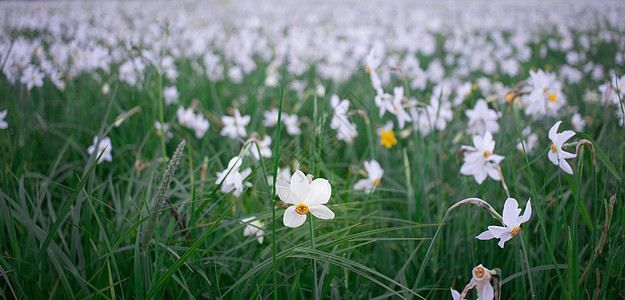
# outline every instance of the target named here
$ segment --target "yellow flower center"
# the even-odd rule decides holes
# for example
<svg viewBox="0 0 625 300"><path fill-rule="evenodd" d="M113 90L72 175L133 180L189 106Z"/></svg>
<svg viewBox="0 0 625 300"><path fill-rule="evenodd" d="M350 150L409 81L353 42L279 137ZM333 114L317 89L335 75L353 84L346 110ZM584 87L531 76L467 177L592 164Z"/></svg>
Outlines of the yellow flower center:
<svg viewBox="0 0 625 300"><path fill-rule="evenodd" d="M380 143L386 147L388 149L397 144L397 141L395 137L393 129L389 131L382 131L380 134L381 138Z"/></svg>
<svg viewBox="0 0 625 300"><path fill-rule="evenodd" d="M476 90L478 87L476 83L473 83L472 86L472 90Z"/></svg>
<svg viewBox="0 0 625 300"><path fill-rule="evenodd" d="M543 93L546 93L548 89L545 87L543 89Z"/></svg>
<svg viewBox="0 0 625 300"><path fill-rule="evenodd" d="M300 204L296 206L295 210L298 214L303 215L305 215L309 213L309 209L307 205L305 204Z"/></svg>
<svg viewBox="0 0 625 300"><path fill-rule="evenodd" d="M552 71L553 67L552 65L548 64L545 65L545 70L548 72Z"/></svg>
<svg viewBox="0 0 625 300"><path fill-rule="evenodd" d="M473 272L474 272L474 276L478 279L482 279L485 275L486 272L485 272L484 268L478 266L478 267L475 268Z"/></svg>
<svg viewBox="0 0 625 300"><path fill-rule="evenodd" d="M517 227L513 229L511 233L512 238L513 237L518 234L521 230L521 228L519 227Z"/></svg>
<svg viewBox="0 0 625 300"><path fill-rule="evenodd" d="M552 93L551 92L548 96L548 100L552 102L557 102L558 100L556 95Z"/></svg>
<svg viewBox="0 0 625 300"><path fill-rule="evenodd" d="M556 146L553 144L551 144L550 147L552 152L555 153L557 152Z"/></svg>
<svg viewBox="0 0 625 300"><path fill-rule="evenodd" d="M483 154L484 158L488 158L492 153L493 152L487 150L483 152Z"/></svg>
<svg viewBox="0 0 625 300"><path fill-rule="evenodd" d="M509 102L516 102L519 98L519 96L516 96L512 93L507 93L505 97L506 101Z"/></svg>

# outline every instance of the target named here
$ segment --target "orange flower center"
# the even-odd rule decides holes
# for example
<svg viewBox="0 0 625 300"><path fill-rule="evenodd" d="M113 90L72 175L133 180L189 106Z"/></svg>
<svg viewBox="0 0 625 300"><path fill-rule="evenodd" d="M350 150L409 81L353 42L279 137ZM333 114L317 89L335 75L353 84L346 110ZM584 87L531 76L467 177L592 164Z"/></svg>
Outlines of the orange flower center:
<svg viewBox="0 0 625 300"><path fill-rule="evenodd" d="M303 215L305 215L309 213L309 209L307 205L305 204L300 204L296 206L295 210L298 214Z"/></svg>
<svg viewBox="0 0 625 300"><path fill-rule="evenodd" d="M483 152L484 159L485 158L487 158L493 153L487 150Z"/></svg>
<svg viewBox="0 0 625 300"><path fill-rule="evenodd" d="M484 268L480 267L476 267L474 270L474 276L478 279L480 279L484 277L485 276L485 272Z"/></svg>
<svg viewBox="0 0 625 300"><path fill-rule="evenodd" d="M367 66L366 69L366 71L369 75L371 72L371 67Z"/></svg>
<svg viewBox="0 0 625 300"><path fill-rule="evenodd" d="M550 148L553 153L556 153L557 151L556 147L553 143L552 145L551 143Z"/></svg>
<svg viewBox="0 0 625 300"><path fill-rule="evenodd" d="M521 228L520 227L516 227L511 233L512 238L513 237L518 234L521 230Z"/></svg>

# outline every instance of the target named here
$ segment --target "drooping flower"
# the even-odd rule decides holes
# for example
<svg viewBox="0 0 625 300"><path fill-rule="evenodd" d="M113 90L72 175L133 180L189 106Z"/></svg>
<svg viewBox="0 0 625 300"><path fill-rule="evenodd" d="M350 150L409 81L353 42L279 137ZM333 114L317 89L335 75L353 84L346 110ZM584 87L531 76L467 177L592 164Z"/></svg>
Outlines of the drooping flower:
<svg viewBox="0 0 625 300"><path fill-rule="evenodd" d="M279 177L277 181L277 185L278 195L283 202L289 204L293 204L286 209L283 219L285 226L293 228L301 226L306 220L307 213L311 213L316 217L322 219L332 219L336 216L331 210L324 205L329 201L331 194L331 187L327 179L319 178L312 181L312 175L306 176L298 169L292 176L289 183Z"/></svg>
<svg viewBox="0 0 625 300"><path fill-rule="evenodd" d="M112 146L110 138L106 137L102 138L98 144L99 137L96 135L93 139L93 144L87 148L87 154L92 155L95 151L97 146L96 156L102 155L98 163L99 164L104 161L112 162Z"/></svg>
<svg viewBox="0 0 625 300"><path fill-rule="evenodd" d="M501 180L498 168L499 168L498 164L504 159L504 156L493 154L495 143L490 132L487 131L484 136L476 135L473 138L474 147L468 146L462 146L461 149L465 151L464 156L464 162L461 168L460 173L464 175L472 175L478 184L481 184L486 178L488 176L497 181Z"/></svg>
<svg viewBox="0 0 625 300"><path fill-rule="evenodd" d="M389 149L393 146L397 144L397 140L394 133L393 128L393 123L392 121L388 121L385 125L384 127L378 129L377 132L380 137L380 144L384 145L387 149Z"/></svg>
<svg viewBox="0 0 625 300"><path fill-rule="evenodd" d="M239 109L234 109L234 113L232 117L228 116L222 116L221 119L224 126L221 132L221 136L227 136L233 139L239 137L246 137L247 133L245 127L249 124L250 120L250 116L241 116Z"/></svg>
<svg viewBox="0 0 625 300"><path fill-rule="evenodd" d="M243 186L251 186L252 184L248 182L244 182L245 178L251 174L251 169L247 168L241 171L240 170L242 163L242 158L235 156L229 161L228 166L223 172L217 172L217 179L215 183L218 184L222 183L220 190L224 193L228 193L234 190L233 195L238 197L243 191Z"/></svg>
<svg viewBox="0 0 625 300"><path fill-rule="evenodd" d="M242 225L243 224L247 224L244 229L243 235L246 236L255 235L257 240L259 244L262 244L264 240L264 222L257 220L255 220L255 217L249 217L241 220Z"/></svg>
<svg viewBox="0 0 625 300"><path fill-rule="evenodd" d="M368 178L358 180L354 186L354 189L359 190L363 190L367 193L371 193L379 184L384 173L384 171L376 160L373 160L364 162L364 167L367 173Z"/></svg>
<svg viewBox="0 0 625 300"><path fill-rule="evenodd" d="M466 285L462 293L460 293L452 289L451 290L453 300L460 300L464 299L469 291L475 287L478 295L478 300L493 300L495 295L494 293L494 289L491 284L492 276L496 273L486 268L481 264L472 269L472 278L470 282Z"/></svg>
<svg viewBox="0 0 625 300"><path fill-rule="evenodd" d="M488 230L483 232L475 238L482 240L486 240L494 238L500 239L498 245L503 249L505 242L509 240L521 231L520 225L528 221L531 216L532 211L531 204L531 200L528 200L524 213L521 215L521 210L518 206L517 200L513 198L508 198L504 204L503 221L504 226L488 226Z"/></svg>
<svg viewBox="0 0 625 300"><path fill-rule="evenodd" d="M555 165L560 167L563 171L570 174L574 174L571 167L566 160L567 159L576 157L576 154L571 153L567 152L562 149L563 144L576 134L575 132L570 130L566 130L561 133L556 133L562 121L557 121L554 125L549 131L548 136L552 143L548 152L548 157L551 162Z"/></svg>
<svg viewBox="0 0 625 300"><path fill-rule="evenodd" d="M466 110L465 114L469 118L468 125L467 134L475 134L484 135L488 131L492 133L495 133L499 131L499 126L497 122L501 115L501 114L492 109L489 109L487 104L484 99L479 99L473 109Z"/></svg>
<svg viewBox="0 0 625 300"><path fill-rule="evenodd" d="M404 129L403 128L406 122L411 122L412 120L409 114L405 110L403 106L404 90L402 86L394 88L394 94L392 102L392 105L389 110L392 114L396 115L398 123L400 129Z"/></svg>
<svg viewBox="0 0 625 300"><path fill-rule="evenodd" d="M8 128L8 123L4 120L7 115L8 111L8 110L4 109L6 110L0 111L0 129L4 129Z"/></svg>

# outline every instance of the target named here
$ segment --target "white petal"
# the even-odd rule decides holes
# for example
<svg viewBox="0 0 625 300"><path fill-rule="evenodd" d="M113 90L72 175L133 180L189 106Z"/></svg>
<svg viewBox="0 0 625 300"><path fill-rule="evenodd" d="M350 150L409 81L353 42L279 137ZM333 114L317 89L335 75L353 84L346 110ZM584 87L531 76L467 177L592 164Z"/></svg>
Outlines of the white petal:
<svg viewBox="0 0 625 300"><path fill-rule="evenodd" d="M510 232L509 228L498 226L488 226L488 229L491 234L496 238L500 238L503 234L508 233Z"/></svg>
<svg viewBox="0 0 625 300"><path fill-rule="evenodd" d="M520 213L520 209L518 207L518 203L516 199L512 198L508 198L505 203L504 206L503 217L503 221L506 226L510 226L515 227L519 224L515 224L518 222L518 217Z"/></svg>
<svg viewBox="0 0 625 300"><path fill-rule="evenodd" d="M564 172L565 171L567 173L572 175L573 173L573 171L571 167L567 161L563 159L560 159L559 162L560 162L560 166Z"/></svg>
<svg viewBox="0 0 625 300"><path fill-rule="evenodd" d="M306 220L306 215L302 215L298 214L295 210L295 206L291 206L286 209L283 218L284 225L288 227L295 228L301 226Z"/></svg>
<svg viewBox="0 0 625 300"><path fill-rule="evenodd" d="M335 215L330 209L323 205L318 205L314 206L310 206L309 209L310 213L311 213L316 217L322 219L332 219L336 216Z"/></svg>
<svg viewBox="0 0 625 300"><path fill-rule="evenodd" d="M451 288L450 288L452 295L453 300L460 300L460 293L457 291Z"/></svg>
<svg viewBox="0 0 625 300"><path fill-rule="evenodd" d="M290 184L283 178L279 176L276 181L276 189L279 197L283 202L291 204L295 204L289 199L290 191Z"/></svg>
<svg viewBox="0 0 625 300"><path fill-rule="evenodd" d="M476 288L479 300L493 300L494 298L494 290L489 281L486 281L480 284L477 284Z"/></svg>
<svg viewBox="0 0 625 300"><path fill-rule="evenodd" d="M304 202L307 198L310 190L310 185L307 178L304 173L298 170L291 176L290 187L290 192L289 199L291 199L292 203L296 204L300 204Z"/></svg>
<svg viewBox="0 0 625 300"><path fill-rule="evenodd" d="M567 130L560 133L559 140L563 143L564 143L574 136L576 134L575 132L570 130Z"/></svg>
<svg viewBox="0 0 625 300"><path fill-rule="evenodd" d="M512 237L512 235L508 232L509 233L505 233L501 236L500 237L500 242L498 244L501 248L505 248L504 247L505 242L511 239Z"/></svg>
<svg viewBox="0 0 625 300"><path fill-rule="evenodd" d="M530 198L527 203L526 205L524 214L519 218L519 224L527 222L530 218L532 213L531 200Z"/></svg>
<svg viewBox="0 0 625 300"><path fill-rule="evenodd" d="M488 230L483 232L480 235L476 236L477 239L482 240L488 240L496 237Z"/></svg>
<svg viewBox="0 0 625 300"><path fill-rule="evenodd" d="M555 165L559 165L558 156L556 152L553 152L550 148L548 151L548 157L551 162Z"/></svg>
<svg viewBox="0 0 625 300"><path fill-rule="evenodd" d="M331 187L329 183L326 179L319 178L312 181L310 185L310 189L308 197L308 205L313 206L326 203L329 201L331 194Z"/></svg>
<svg viewBox="0 0 625 300"><path fill-rule="evenodd" d="M551 141L555 143L556 138L556 134L559 127L562 121L559 121L555 123L549 131L548 136Z"/></svg>

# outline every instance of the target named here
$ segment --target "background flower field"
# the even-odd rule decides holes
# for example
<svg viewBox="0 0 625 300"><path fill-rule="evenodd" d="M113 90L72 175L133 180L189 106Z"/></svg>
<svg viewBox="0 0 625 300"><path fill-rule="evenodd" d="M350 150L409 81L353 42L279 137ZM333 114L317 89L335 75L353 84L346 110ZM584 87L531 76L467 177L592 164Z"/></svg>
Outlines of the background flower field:
<svg viewBox="0 0 625 300"><path fill-rule="evenodd" d="M0 294L7 299L131 298L356 299L450 299L450 288L461 292L466 284L494 288L496 299L619 299L625 297L624 201L625 131L623 113L625 54L625 4L621 1L532 2L447 1L274 1L0 2ZM476 270L493 270L477 284ZM476 298L476 292L468 291L467 300ZM501 229L510 236L493 236Z"/></svg>

